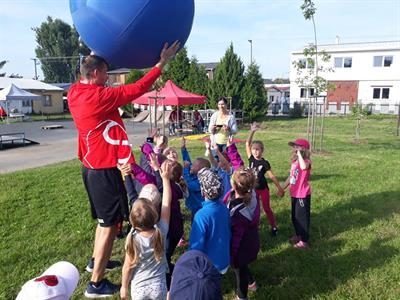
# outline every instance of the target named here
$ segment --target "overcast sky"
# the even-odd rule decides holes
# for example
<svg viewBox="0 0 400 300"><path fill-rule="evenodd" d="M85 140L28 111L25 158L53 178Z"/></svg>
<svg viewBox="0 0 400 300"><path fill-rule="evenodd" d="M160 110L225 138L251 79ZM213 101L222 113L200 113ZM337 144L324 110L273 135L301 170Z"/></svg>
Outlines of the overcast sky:
<svg viewBox="0 0 400 300"><path fill-rule="evenodd" d="M229 44L233 42L235 52L240 56L244 64L248 65L250 61L250 38L253 42L253 58L259 66L264 78L288 77L290 52L296 50L313 41L313 30L311 22L305 20L300 9L303 0L196 0L196 11L192 31L187 44L189 56L195 55L200 62L218 62L224 54ZM315 17L319 44L334 43L337 34L342 42L391 41L400 39L400 0L315 0L317 11ZM35 36L31 28L40 26L47 16L60 19L72 25L68 0L0 0L0 59L9 61L1 71L22 75L27 78L34 77L34 65L31 59L35 57Z"/></svg>

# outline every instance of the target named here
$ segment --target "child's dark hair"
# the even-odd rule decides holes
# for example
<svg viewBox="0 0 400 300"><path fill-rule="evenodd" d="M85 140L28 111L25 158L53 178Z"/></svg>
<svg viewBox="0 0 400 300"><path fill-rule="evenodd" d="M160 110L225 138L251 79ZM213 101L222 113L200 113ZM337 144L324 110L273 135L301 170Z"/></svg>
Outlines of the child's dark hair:
<svg viewBox="0 0 400 300"><path fill-rule="evenodd" d="M90 80L95 69L100 69L101 67L105 67L109 68L109 65L106 60L99 56L95 55L89 55L84 58L80 67L80 72L82 76L86 79Z"/></svg>
<svg viewBox="0 0 400 300"><path fill-rule="evenodd" d="M200 157L196 158L196 162L197 160L199 164L199 170L203 168L211 168L211 164L210 161L204 158Z"/></svg>
<svg viewBox="0 0 400 300"><path fill-rule="evenodd" d="M142 198L138 198L134 203L130 213L130 217L129 218L133 228L131 234L128 235L126 243L126 251L132 260L132 267L136 266L140 261L140 247L137 241L134 236L136 233L136 231L144 230L145 231L155 229L155 233L152 240L152 246L154 250L154 256L157 262L161 261L163 253L163 247L164 247L161 233L159 228L154 226L156 225L159 216L157 210L150 200Z"/></svg>
<svg viewBox="0 0 400 300"><path fill-rule="evenodd" d="M252 142L251 146L255 145L255 144L259 145L263 152L264 152L264 146L263 142L259 140L256 140Z"/></svg>
<svg viewBox="0 0 400 300"><path fill-rule="evenodd" d="M243 167L239 167L239 168L235 170L233 174L232 173L231 182L232 186L237 193L243 198L243 203L247 206L251 203L252 192L254 188L256 180L255 176L252 170L248 168Z"/></svg>
<svg viewBox="0 0 400 300"><path fill-rule="evenodd" d="M221 96L218 100L218 102L222 101L226 104L228 104L228 102L226 98L227 97Z"/></svg>

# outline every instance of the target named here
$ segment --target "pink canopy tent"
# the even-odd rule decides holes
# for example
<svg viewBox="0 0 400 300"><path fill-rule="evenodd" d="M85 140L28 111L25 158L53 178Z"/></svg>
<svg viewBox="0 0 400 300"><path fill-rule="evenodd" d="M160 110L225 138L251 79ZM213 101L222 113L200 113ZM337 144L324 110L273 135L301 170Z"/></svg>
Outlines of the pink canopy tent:
<svg viewBox="0 0 400 300"><path fill-rule="evenodd" d="M146 93L133 101L134 104L149 105L149 99L152 99L158 98L157 105L181 106L182 105L204 104L207 97L188 92L182 89L176 85L170 80L168 80L160 91L153 91ZM152 100L150 103L153 104L155 100Z"/></svg>
<svg viewBox="0 0 400 300"><path fill-rule="evenodd" d="M178 106L178 116L179 114L179 106L184 105L204 104L207 97L197 94L191 93L182 89L176 85L170 80L168 80L160 91L152 91L144 94L140 97L135 99L133 102L135 104L145 105L164 106ZM164 113L163 115L163 120L164 134L165 132L165 124ZM156 120L155 125L157 126ZM150 125L151 127L151 120Z"/></svg>

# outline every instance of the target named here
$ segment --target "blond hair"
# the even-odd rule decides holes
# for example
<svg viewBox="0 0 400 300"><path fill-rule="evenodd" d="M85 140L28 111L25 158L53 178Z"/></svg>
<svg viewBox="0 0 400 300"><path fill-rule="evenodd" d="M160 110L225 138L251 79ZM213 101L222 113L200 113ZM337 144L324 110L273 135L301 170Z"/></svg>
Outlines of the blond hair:
<svg viewBox="0 0 400 300"><path fill-rule="evenodd" d="M248 206L251 202L252 192L254 188L256 180L256 178L252 170L248 168L243 167L239 167L239 168L235 170L233 174L232 173L231 182L232 186L236 193L240 195L243 199L243 201L244 205Z"/></svg>
<svg viewBox="0 0 400 300"><path fill-rule="evenodd" d="M157 209L160 207L161 203L161 195L156 185L152 184L147 184L143 186L139 194L138 198L142 198L150 200L156 208Z"/></svg>
<svg viewBox="0 0 400 300"><path fill-rule="evenodd" d="M144 231L155 230L152 239L151 245L154 250L154 256L157 262L161 261L163 254L163 248L164 248L162 236L160 229L156 226L155 226L158 219L158 213L156 209L149 199L139 198L134 203L130 215L130 221L132 225L132 232L128 235L126 243L126 249L127 255L131 258L132 262L132 268L138 265L140 261L140 246L135 236L137 233L137 231Z"/></svg>

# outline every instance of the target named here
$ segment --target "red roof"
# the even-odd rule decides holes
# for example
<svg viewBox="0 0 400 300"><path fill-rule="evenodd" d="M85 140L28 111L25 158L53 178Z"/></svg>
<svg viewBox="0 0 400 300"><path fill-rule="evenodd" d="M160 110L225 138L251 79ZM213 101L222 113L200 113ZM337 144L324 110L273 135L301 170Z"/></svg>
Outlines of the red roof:
<svg viewBox="0 0 400 300"><path fill-rule="evenodd" d="M170 80L168 80L163 87L159 92L153 91L147 93L138 98L133 101L134 104L149 105L149 101L153 106L155 101L154 97L160 97L164 99L158 99L157 105L169 105L176 106L196 104L205 104L206 97L185 91L177 86Z"/></svg>

